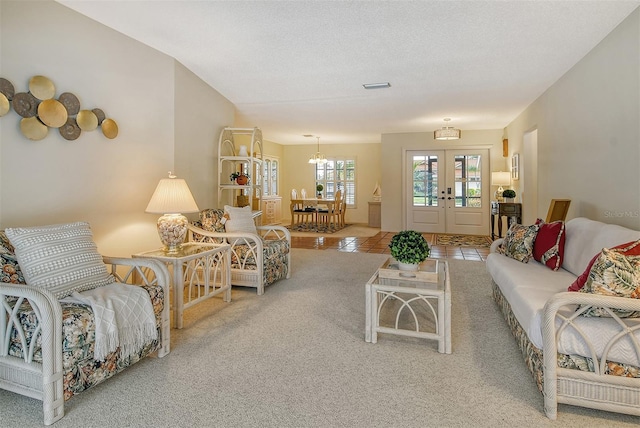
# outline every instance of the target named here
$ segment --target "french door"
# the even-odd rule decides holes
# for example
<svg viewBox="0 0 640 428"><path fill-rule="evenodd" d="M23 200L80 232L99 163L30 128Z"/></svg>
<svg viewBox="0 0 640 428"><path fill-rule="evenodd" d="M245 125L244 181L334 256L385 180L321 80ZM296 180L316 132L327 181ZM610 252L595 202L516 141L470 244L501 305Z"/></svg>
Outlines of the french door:
<svg viewBox="0 0 640 428"><path fill-rule="evenodd" d="M489 165L489 149L469 149L467 150L443 150L407 151L405 163L405 197L406 229L416 230L421 232L484 235L489 235L490 200Z"/></svg>

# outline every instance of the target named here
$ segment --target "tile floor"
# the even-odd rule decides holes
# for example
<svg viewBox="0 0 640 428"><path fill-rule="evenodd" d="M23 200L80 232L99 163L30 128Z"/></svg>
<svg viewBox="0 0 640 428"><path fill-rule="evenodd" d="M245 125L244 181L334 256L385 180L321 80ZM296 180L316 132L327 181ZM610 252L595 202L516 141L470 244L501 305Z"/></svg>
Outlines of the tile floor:
<svg viewBox="0 0 640 428"><path fill-rule="evenodd" d="M318 249L322 250L327 249L335 249L339 251L352 252L361 252L389 254L388 244L395 233L391 232L378 232L375 236L367 237L310 237L292 236L292 248ZM484 261L489 253L489 248L451 246L431 245L431 252L430 257L444 259L454 259ZM424 233L424 235L428 242L433 242L433 234Z"/></svg>

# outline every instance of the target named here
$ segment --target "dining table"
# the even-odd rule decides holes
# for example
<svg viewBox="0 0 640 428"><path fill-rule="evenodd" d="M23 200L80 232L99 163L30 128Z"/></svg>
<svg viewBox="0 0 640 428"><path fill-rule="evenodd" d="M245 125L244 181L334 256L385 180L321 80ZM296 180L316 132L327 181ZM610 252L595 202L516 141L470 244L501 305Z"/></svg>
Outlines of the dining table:
<svg viewBox="0 0 640 428"><path fill-rule="evenodd" d="M301 209L305 212L312 212L313 221L316 226L319 224L319 214L326 212L330 213L341 208L336 206L336 201L333 199L305 198L299 198L295 199L291 199L290 207L291 217L291 226L295 225L296 214L301 211L295 211ZM330 218L333 216L327 215L326 218L327 225L331 223ZM335 226L335 219L334 224Z"/></svg>

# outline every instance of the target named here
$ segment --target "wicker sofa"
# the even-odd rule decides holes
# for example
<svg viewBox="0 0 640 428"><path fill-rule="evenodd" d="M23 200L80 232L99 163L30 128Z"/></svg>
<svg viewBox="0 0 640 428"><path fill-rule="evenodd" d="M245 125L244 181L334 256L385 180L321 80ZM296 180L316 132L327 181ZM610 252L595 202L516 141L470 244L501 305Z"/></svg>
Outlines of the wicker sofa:
<svg viewBox="0 0 640 428"><path fill-rule="evenodd" d="M561 268L555 271L532 259L526 264L497 252L504 239L494 241L485 265L493 280L493 296L518 342L527 364L544 396L544 411L550 419L557 419L557 404L562 403L640 416L640 318L622 318L616 315L615 309L640 311L640 300L579 292L567 292L568 288L586 269L593 257L604 249L640 239L640 232L618 226L576 217L565 224L564 261ZM591 308L610 308L609 317L586 317L582 315Z"/></svg>
<svg viewBox="0 0 640 428"><path fill-rule="evenodd" d="M281 279L289 278L291 273L291 234L287 228L275 225L265 226L256 226L252 232L229 232L225 227L226 218L224 209L205 209L200 212L200 220L189 225L188 240L195 242L228 243L231 247L231 283L236 286L255 287L258 295L263 295L265 287Z"/></svg>
<svg viewBox="0 0 640 428"><path fill-rule="evenodd" d="M14 248L4 232L0 230L0 262L2 266L0 273L0 388L38 399L43 401L44 425L50 425L64 416L64 403L75 395L109 378L155 351L160 358L169 352L169 273L164 265L152 259L102 258L109 272L117 282L142 286L150 296L159 339L146 342L134 355L122 356L120 347L109 353L103 361L94 361L95 329L95 319L91 305L59 301L49 289L28 285L15 255Z"/></svg>

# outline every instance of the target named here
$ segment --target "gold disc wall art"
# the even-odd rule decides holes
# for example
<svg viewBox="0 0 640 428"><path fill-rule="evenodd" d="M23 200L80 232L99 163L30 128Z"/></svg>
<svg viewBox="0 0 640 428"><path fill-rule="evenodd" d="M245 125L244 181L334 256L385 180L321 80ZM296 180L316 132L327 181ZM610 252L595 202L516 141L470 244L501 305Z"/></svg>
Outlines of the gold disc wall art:
<svg viewBox="0 0 640 428"><path fill-rule="evenodd" d="M55 95L55 86L51 80L43 76L33 76L29 82L29 90L31 94L40 100L47 100L51 98Z"/></svg>
<svg viewBox="0 0 640 428"><path fill-rule="evenodd" d="M103 133L107 138L112 139L116 138L118 134L118 127L116 123L113 119L105 119L102 123L102 127Z"/></svg>
<svg viewBox="0 0 640 428"><path fill-rule="evenodd" d="M0 93L0 116L3 116L9 112L10 108L10 104L8 98L2 93Z"/></svg>
<svg viewBox="0 0 640 428"><path fill-rule="evenodd" d="M84 132L90 132L102 126L102 132L107 139L114 139L118 134L118 126L114 119L106 119L106 115L101 108L82 109L79 101L76 95L70 92L63 92L56 100L56 87L50 79L44 76L37 75L30 78L28 85L29 91L16 93L13 84L5 78L0 78L0 117L6 115L12 108L21 116L20 129L27 138L36 141L47 137L49 127L59 129L60 135L67 140L75 140Z"/></svg>
<svg viewBox="0 0 640 428"><path fill-rule="evenodd" d="M58 128L66 123L68 117L66 109L62 103L54 99L46 99L39 104L38 109L38 115L41 121L46 125L53 128Z"/></svg>
<svg viewBox="0 0 640 428"><path fill-rule="evenodd" d="M36 141L41 140L47 136L48 132L48 127L41 122L38 118L34 116L34 117L25 118L21 119L20 126L22 132L28 139Z"/></svg>
<svg viewBox="0 0 640 428"><path fill-rule="evenodd" d="M92 131L96 129L98 125L98 120L96 115L90 110L82 110L77 114L76 120L78 125L82 131Z"/></svg>

